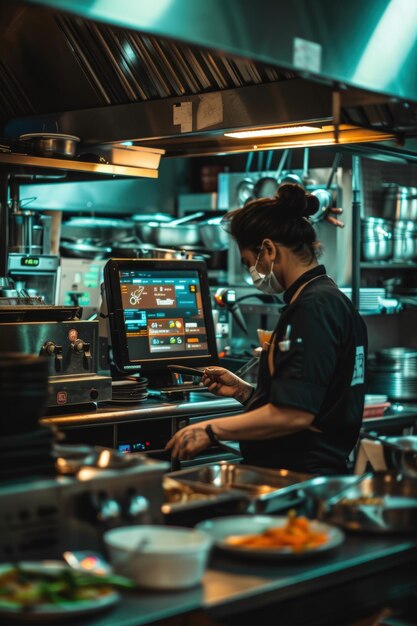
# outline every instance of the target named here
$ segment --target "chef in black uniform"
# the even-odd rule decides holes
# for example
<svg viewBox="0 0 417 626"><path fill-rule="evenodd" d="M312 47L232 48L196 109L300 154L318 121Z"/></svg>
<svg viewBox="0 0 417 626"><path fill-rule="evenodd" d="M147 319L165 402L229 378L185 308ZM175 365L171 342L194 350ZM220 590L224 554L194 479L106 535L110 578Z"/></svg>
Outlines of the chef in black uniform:
<svg viewBox="0 0 417 626"><path fill-rule="evenodd" d="M248 268L255 286L265 293L284 293L285 306L270 342L263 346L256 389L222 367L206 368L203 383L216 395L236 398L247 408L243 414L199 423L178 431L167 445L175 458L190 459L217 440L239 440L244 463L271 468L284 468L301 472L326 475L346 473L348 456L356 444L361 424L364 403L367 336L365 324L349 299L342 293L317 260L320 249L315 230L307 218L318 210L317 199L297 184L283 184L275 197L256 200L229 214L229 228L239 247L243 264Z"/></svg>

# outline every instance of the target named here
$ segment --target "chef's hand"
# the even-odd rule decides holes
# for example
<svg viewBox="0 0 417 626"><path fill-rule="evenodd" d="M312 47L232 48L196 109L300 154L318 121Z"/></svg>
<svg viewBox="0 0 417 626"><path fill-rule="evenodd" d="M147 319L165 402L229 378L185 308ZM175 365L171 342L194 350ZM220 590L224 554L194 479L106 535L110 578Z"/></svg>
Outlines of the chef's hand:
<svg viewBox="0 0 417 626"><path fill-rule="evenodd" d="M326 215L325 219L331 224L336 227L343 228L345 226L344 222L334 216L336 216L340 215L343 211L343 209L341 208L330 208L326 211Z"/></svg>
<svg viewBox="0 0 417 626"><path fill-rule="evenodd" d="M227 397L232 397L243 403L249 398L253 391L253 387L249 384L225 368L219 367L209 367L204 370L204 374L202 379L203 385L207 387L209 391L218 396Z"/></svg>
<svg viewBox="0 0 417 626"><path fill-rule="evenodd" d="M172 457L181 460L188 460L194 458L196 455L210 446L211 442L206 432L204 427L197 425L192 425L177 431L167 444L165 449L170 450Z"/></svg>

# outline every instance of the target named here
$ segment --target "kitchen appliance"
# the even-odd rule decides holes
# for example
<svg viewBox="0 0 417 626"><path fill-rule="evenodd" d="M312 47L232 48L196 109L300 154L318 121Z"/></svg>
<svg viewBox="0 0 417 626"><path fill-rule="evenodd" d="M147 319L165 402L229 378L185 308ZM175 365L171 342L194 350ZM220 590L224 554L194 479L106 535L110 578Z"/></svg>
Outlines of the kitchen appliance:
<svg viewBox="0 0 417 626"><path fill-rule="evenodd" d="M0 307L0 344L5 351L27 353L41 355L49 359L48 399L48 408L77 405L111 400L111 377L98 374L98 321L83 321L73 317L74 307L15 307ZM68 310L70 319L62 320Z"/></svg>
<svg viewBox="0 0 417 626"><path fill-rule="evenodd" d="M141 455L135 455L137 462L118 469L102 469L86 466L75 476L60 476L56 478L30 479L4 483L0 482L0 510L6 512L2 518L0 538L0 561L6 561L23 559L60 558L65 550L103 550L102 533L112 527L141 523L159 523L161 519L160 508L164 500L162 488L162 475L169 467L167 463L146 458ZM144 515L143 506L137 506L145 497L148 507Z"/></svg>
<svg viewBox="0 0 417 626"><path fill-rule="evenodd" d="M59 257L55 255L51 255L19 253L10 253L8 257L8 271L10 276L13 280L18 291L23 289L31 296L41 296L46 304L53 305L57 302L57 290L59 282Z"/></svg>
<svg viewBox="0 0 417 626"><path fill-rule="evenodd" d="M100 287L103 280L103 268L106 262L105 260L93 260L82 258L78 259L61 257L61 264L60 278L58 290L57 303L66 306L78 306L82 307L82 318L87 319L100 311L101 297Z"/></svg>

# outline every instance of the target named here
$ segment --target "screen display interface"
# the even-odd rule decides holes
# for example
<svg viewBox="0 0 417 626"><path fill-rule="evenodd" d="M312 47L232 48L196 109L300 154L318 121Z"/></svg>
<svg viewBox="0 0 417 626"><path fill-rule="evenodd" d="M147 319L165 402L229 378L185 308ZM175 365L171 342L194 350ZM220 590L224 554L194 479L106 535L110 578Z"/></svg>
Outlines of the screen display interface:
<svg viewBox="0 0 417 626"><path fill-rule="evenodd" d="M119 271L121 293L128 352L130 362L207 355L209 352L198 271L178 271L174 274L156 270L141 271L135 270Z"/></svg>

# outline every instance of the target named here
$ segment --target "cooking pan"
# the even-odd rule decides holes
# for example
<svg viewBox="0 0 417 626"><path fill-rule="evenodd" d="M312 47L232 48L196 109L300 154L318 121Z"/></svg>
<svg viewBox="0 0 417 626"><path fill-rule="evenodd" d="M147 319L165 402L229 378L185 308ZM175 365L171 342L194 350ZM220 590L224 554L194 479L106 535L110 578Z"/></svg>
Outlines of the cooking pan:
<svg viewBox="0 0 417 626"><path fill-rule="evenodd" d="M81 138L71 135L56 133L26 133L19 137L20 141L28 145L32 153L47 157L73 158L75 156L78 143L79 143Z"/></svg>
<svg viewBox="0 0 417 626"><path fill-rule="evenodd" d="M279 184L279 180L285 164L287 160L289 154L289 150L285 149L282 154L276 172L274 176L266 176L259 179L255 185L253 189L253 195L257 198L266 197L270 197L274 196L278 188Z"/></svg>
<svg viewBox="0 0 417 626"><path fill-rule="evenodd" d="M180 247L186 245L197 245L200 241L199 223L189 223L202 217L206 214L201 211L176 220L172 220L169 222L163 222L151 221L145 224L137 224L136 229L142 241L155 246L163 248Z"/></svg>
<svg viewBox="0 0 417 626"><path fill-rule="evenodd" d="M61 236L65 239L75 239L79 240L86 239L97 242L106 241L122 241L134 234L134 223L128 220L109 218L87 217L75 217L63 222L61 228Z"/></svg>
<svg viewBox="0 0 417 626"><path fill-rule="evenodd" d="M108 246L87 240L69 240L61 239L60 246L60 252L63 257L80 258L97 260L111 257L112 248Z"/></svg>
<svg viewBox="0 0 417 626"><path fill-rule="evenodd" d="M249 176L254 156L253 151L248 154L245 170L245 178L241 181L239 183L237 187L236 192L238 206L244 206L245 203L250 200L254 197L254 182Z"/></svg>

